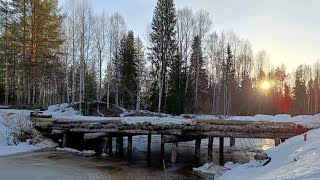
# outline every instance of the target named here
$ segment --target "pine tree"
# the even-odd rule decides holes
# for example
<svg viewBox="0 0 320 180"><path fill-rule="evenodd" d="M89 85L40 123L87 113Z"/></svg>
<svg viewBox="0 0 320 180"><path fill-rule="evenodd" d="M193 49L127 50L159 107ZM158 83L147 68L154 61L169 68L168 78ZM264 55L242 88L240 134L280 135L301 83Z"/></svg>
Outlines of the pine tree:
<svg viewBox="0 0 320 180"><path fill-rule="evenodd" d="M45 92L49 87L45 85L48 79L53 80L53 75L47 73L52 64L56 64L51 61L57 61L59 54L59 49L63 41L61 34L61 26L63 18L58 7L58 1L52 0L45 1L37 0L13 0L9 2L12 9L13 18L14 17L10 26L10 31L8 31L14 38L10 40L13 48L12 51L15 55L12 62L12 68L7 69L14 69L9 74L13 77L11 81L19 86L12 86L11 94L21 101L19 103L40 104L44 99L46 94Z"/></svg>
<svg viewBox="0 0 320 180"><path fill-rule="evenodd" d="M174 59L177 47L175 39L176 30L175 32L176 20L176 13L175 6L173 0L158 0L157 4L154 11L152 25L152 32L150 33L151 49L150 59L152 60L151 64L155 66L155 73L149 74L156 80L151 87L155 87L152 93L151 97L156 97L157 101L152 103L153 105L157 105L157 111L160 112L166 109L166 102L167 80L168 66L170 61ZM156 109L155 107L152 108Z"/></svg>
<svg viewBox="0 0 320 180"><path fill-rule="evenodd" d="M201 110L200 106L202 105L199 103L203 102L205 97L208 84L208 83L204 61L202 49L201 39L199 36L195 36L193 41L192 48L192 52L190 62L190 87L193 99L192 106L190 110L193 112L198 112Z"/></svg>

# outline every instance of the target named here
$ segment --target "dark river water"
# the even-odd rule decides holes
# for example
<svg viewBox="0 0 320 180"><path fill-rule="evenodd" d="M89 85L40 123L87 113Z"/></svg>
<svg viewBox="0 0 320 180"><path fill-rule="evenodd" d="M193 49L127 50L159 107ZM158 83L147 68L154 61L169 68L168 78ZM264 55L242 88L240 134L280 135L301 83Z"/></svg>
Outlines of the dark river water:
<svg viewBox="0 0 320 180"><path fill-rule="evenodd" d="M40 180L44 179L48 180L53 179L66 180L73 179L77 180L80 179L104 179L127 180L138 180L165 179L165 175L163 165L163 159L160 155L160 137L156 136L152 138L152 153L149 157L147 151L146 137L134 137L133 142L133 158L130 160L125 156L121 158L117 157L106 157L100 156L88 157L84 157L68 152L60 152L52 150L45 150L0 157L0 179L7 179ZM171 148L171 144L166 144L164 159L168 177L168 179L213 179L212 177L192 171L192 167L199 167L194 162L194 142L187 142L185 143L179 143L178 150L178 158L176 164L170 163ZM225 162L232 161L238 163L245 163L252 159L255 153L252 152L252 148L263 150L273 146L274 142L271 140L237 140L236 147L240 148L231 149L227 147L229 141L226 138L225 143L226 148L225 157ZM207 155L207 149L206 144L207 140L202 140L201 155L201 164L208 162ZM218 162L218 140L214 138L214 162Z"/></svg>

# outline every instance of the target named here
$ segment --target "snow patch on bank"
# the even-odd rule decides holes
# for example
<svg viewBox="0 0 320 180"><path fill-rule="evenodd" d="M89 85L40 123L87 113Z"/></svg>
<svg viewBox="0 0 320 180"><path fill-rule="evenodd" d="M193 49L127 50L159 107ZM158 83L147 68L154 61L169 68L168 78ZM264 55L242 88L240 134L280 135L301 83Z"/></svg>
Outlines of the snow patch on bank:
<svg viewBox="0 0 320 180"><path fill-rule="evenodd" d="M269 180L278 179L316 179L320 177L320 143L319 139L320 135L320 129L316 129L308 132L307 141L304 141L303 134L289 139L283 143L276 147L268 149L264 152L269 155L268 156L272 158L269 164L265 166L261 166L261 162L253 160L246 164L236 167L217 178L222 180L227 179L237 179L264 180L271 179Z"/></svg>
<svg viewBox="0 0 320 180"><path fill-rule="evenodd" d="M32 122L24 115L30 113L25 110L19 111L19 115L14 112L18 112L18 110L12 110L4 109L6 110L1 109L0 112L0 155L8 155L17 153L28 152L45 148L49 148L57 146L52 140L44 139L32 126ZM33 139L27 139L31 137Z"/></svg>

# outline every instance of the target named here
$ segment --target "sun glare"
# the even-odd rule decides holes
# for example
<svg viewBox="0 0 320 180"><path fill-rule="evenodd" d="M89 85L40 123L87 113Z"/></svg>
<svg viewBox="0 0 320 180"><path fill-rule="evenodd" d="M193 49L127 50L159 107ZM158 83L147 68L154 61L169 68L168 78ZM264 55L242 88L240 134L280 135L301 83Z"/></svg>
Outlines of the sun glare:
<svg viewBox="0 0 320 180"><path fill-rule="evenodd" d="M266 81L264 81L261 86L262 89L267 91L268 90L269 90L271 86L270 82Z"/></svg>

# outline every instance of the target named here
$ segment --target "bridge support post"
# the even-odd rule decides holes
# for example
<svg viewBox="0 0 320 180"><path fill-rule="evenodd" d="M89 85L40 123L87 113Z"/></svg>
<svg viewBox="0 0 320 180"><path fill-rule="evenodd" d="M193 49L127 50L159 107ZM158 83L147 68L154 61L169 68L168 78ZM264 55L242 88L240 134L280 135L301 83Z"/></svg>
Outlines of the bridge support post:
<svg viewBox="0 0 320 180"><path fill-rule="evenodd" d="M208 141L208 160L211 161L213 160L213 137L211 136L209 136Z"/></svg>
<svg viewBox="0 0 320 180"><path fill-rule="evenodd" d="M164 141L164 137L162 133L161 136L161 157L164 157L165 145Z"/></svg>
<svg viewBox="0 0 320 180"><path fill-rule="evenodd" d="M275 143L275 146L278 146L280 143L280 138L276 138L274 139Z"/></svg>
<svg viewBox="0 0 320 180"><path fill-rule="evenodd" d="M104 139L99 140L101 145L101 154L106 154L107 152L108 147L107 146L108 140L106 138L102 138Z"/></svg>
<svg viewBox="0 0 320 180"><path fill-rule="evenodd" d="M148 134L148 139L147 137L148 143L148 155L151 154L151 141L152 135L150 134Z"/></svg>
<svg viewBox="0 0 320 180"><path fill-rule="evenodd" d="M224 137L220 137L219 140L219 163L222 167L224 164Z"/></svg>
<svg viewBox="0 0 320 180"><path fill-rule="evenodd" d="M230 147L236 146L235 145L235 138L234 137L230 137Z"/></svg>
<svg viewBox="0 0 320 180"><path fill-rule="evenodd" d="M128 150L128 158L131 159L132 157L132 148L133 150L132 145L132 135L128 135L128 142L127 146Z"/></svg>
<svg viewBox="0 0 320 180"><path fill-rule="evenodd" d="M200 161L200 155L201 143L201 139L196 139L195 146L195 162L197 165Z"/></svg>
<svg viewBox="0 0 320 180"><path fill-rule="evenodd" d="M112 136L110 136L106 138L108 139L107 140L108 152L109 157L112 157Z"/></svg>
<svg viewBox="0 0 320 180"><path fill-rule="evenodd" d="M173 143L172 144L172 148L171 161L172 163L176 163L177 156L178 144L179 143L175 142Z"/></svg>
<svg viewBox="0 0 320 180"><path fill-rule="evenodd" d="M64 133L62 139L62 148L64 148L68 146L68 138L69 138L67 133Z"/></svg>
<svg viewBox="0 0 320 180"><path fill-rule="evenodd" d="M281 143L283 143L287 140L284 138L279 139L281 140Z"/></svg>
<svg viewBox="0 0 320 180"><path fill-rule="evenodd" d="M120 135L116 137L116 151L117 155L118 155L122 156L123 154L123 136L120 136Z"/></svg>

